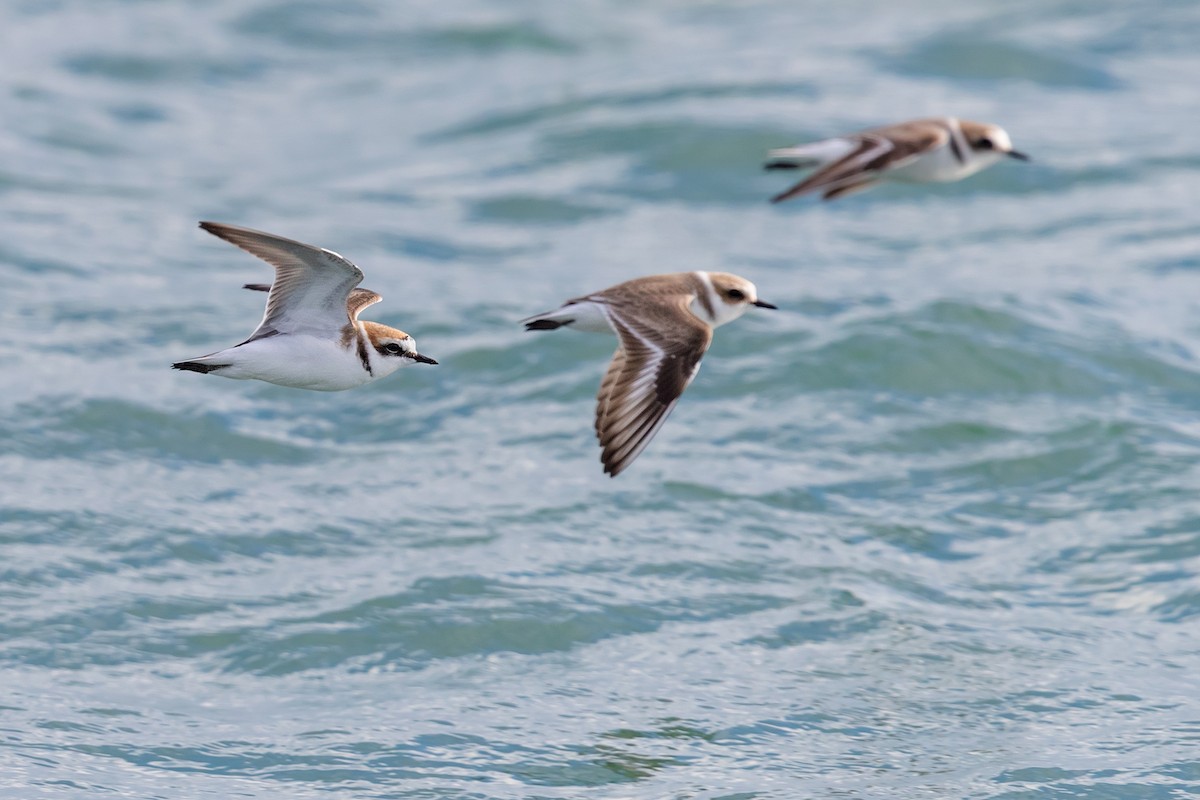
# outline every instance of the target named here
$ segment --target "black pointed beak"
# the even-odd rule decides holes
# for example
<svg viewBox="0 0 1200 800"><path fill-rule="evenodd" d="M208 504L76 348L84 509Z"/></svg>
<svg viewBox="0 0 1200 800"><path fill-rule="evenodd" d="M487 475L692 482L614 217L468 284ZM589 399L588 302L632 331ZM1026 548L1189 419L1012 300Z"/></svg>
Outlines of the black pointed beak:
<svg viewBox="0 0 1200 800"><path fill-rule="evenodd" d="M762 300L757 300L753 302L754 306L766 309L777 310L777 306Z"/></svg>
<svg viewBox="0 0 1200 800"><path fill-rule="evenodd" d="M416 362L434 365L437 365L439 362L430 357L415 352L407 355Z"/></svg>
<svg viewBox="0 0 1200 800"><path fill-rule="evenodd" d="M1019 151L1011 150L1006 153L1010 157L1022 161L1028 162L1032 160L1028 155Z"/></svg>

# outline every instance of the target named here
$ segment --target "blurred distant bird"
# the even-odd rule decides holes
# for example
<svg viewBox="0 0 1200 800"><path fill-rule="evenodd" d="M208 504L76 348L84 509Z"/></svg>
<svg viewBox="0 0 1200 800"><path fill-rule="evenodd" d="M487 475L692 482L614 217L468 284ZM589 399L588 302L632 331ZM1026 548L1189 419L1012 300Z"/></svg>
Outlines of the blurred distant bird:
<svg viewBox="0 0 1200 800"><path fill-rule="evenodd" d="M242 344L208 355L172 364L175 369L213 374L234 379L256 379L284 386L323 391L340 391L385 377L405 365L416 363L436 364L436 360L420 354L411 335L379 323L358 320L359 312L383 299L378 293L357 287L364 277L359 267L334 252L256 230L213 222L200 222L200 227L273 265L276 273L272 285L248 284L246 288L269 291L265 313L256 331Z"/></svg>
<svg viewBox="0 0 1200 800"><path fill-rule="evenodd" d="M1014 150L1007 132L995 125L946 117L908 121L802 145L771 150L765 168L769 170L817 168L815 172L788 190L773 197L770 202L777 203L808 192L821 191L825 201L868 188L881 180L896 180L908 182L943 182L959 180L992 165L1004 156L1028 162L1029 156Z"/></svg>
<svg viewBox="0 0 1200 800"><path fill-rule="evenodd" d="M595 430L601 446L604 472L614 477L627 467L652 440L699 369L700 360L711 343L713 329L742 315L751 306L770 309L777 307L758 298L754 283L729 273L695 271L651 276L631 280L592 294L569 300L561 308L522 320L528 330L553 330L567 325L585 331L616 333L620 342L598 391Z"/></svg>

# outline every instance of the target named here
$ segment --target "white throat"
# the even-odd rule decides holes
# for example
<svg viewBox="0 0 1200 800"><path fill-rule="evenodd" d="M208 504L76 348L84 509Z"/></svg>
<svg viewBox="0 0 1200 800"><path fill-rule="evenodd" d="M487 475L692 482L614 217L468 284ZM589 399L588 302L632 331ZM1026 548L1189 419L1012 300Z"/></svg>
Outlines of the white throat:
<svg viewBox="0 0 1200 800"><path fill-rule="evenodd" d="M384 356L371 344L370 338L363 326L362 322L356 322L357 330L355 339L350 342L348 350L370 375L370 379L377 379L388 376L402 367L412 363L410 359ZM365 354L366 360L366 365L362 365L362 359Z"/></svg>
<svg viewBox="0 0 1200 800"><path fill-rule="evenodd" d="M959 178L973 174L999 161L1003 156L1003 152L996 149L982 150L977 150L971 147L965 135L957 118L948 118L948 127L951 136L964 155L963 163L956 171ZM1007 143L1007 147L1011 148L1011 143ZM1007 142L1007 136L1003 137Z"/></svg>
<svg viewBox="0 0 1200 800"><path fill-rule="evenodd" d="M698 279L700 284L697 293L697 297L691 303L689 307L693 314L699 319L714 328L738 318L744 313L747 307L747 303L730 304L723 299L715 288L708 273L703 271L697 271L693 273ZM712 313L708 313L711 307Z"/></svg>

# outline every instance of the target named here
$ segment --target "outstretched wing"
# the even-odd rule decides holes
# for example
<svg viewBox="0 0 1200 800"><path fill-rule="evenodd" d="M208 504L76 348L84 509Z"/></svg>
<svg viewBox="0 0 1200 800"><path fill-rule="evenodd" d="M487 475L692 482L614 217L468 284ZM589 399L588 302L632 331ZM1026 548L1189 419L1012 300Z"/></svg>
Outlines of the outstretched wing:
<svg viewBox="0 0 1200 800"><path fill-rule="evenodd" d="M861 178L868 165L891 152L893 144L887 138L867 133L858 138L857 146L845 156L828 164L787 190L771 198L771 203L778 203L799 195L831 186L855 177Z"/></svg>
<svg viewBox="0 0 1200 800"><path fill-rule="evenodd" d="M620 308L609 308L610 317L620 342L599 389L595 427L602 450L601 458L605 472L614 477L626 468L645 448L656 434L697 372L702 357L711 342L712 331L687 309L691 297L683 297L669 308L672 317L665 323L660 319L652 326L637 318L622 314Z"/></svg>
<svg viewBox="0 0 1200 800"><path fill-rule="evenodd" d="M352 289L347 299L347 313L350 320L357 321L358 315L363 309L379 302L383 299L377 292L360 287ZM243 285L243 288L254 291L269 292L272 284L252 283Z"/></svg>
<svg viewBox="0 0 1200 800"><path fill-rule="evenodd" d="M201 222L200 227L266 261L275 268L275 278L271 285L263 319L248 341L281 333L304 333L335 338L352 318L348 313L348 302L351 290L361 282L364 274L356 265L334 252L256 230L214 222Z"/></svg>
<svg viewBox="0 0 1200 800"><path fill-rule="evenodd" d="M357 321L359 313L364 309L379 302L383 299L381 295L373 291L362 288L354 288L347 299L347 313L351 321Z"/></svg>
<svg viewBox="0 0 1200 800"><path fill-rule="evenodd" d="M825 200L866 187L886 171L904 166L919 156L948 142L951 134L943 125L932 125L921 121L917 123L906 123L855 135L857 146L843 157L826 165L788 190L772 198L771 202L777 203L811 191L825 190Z"/></svg>

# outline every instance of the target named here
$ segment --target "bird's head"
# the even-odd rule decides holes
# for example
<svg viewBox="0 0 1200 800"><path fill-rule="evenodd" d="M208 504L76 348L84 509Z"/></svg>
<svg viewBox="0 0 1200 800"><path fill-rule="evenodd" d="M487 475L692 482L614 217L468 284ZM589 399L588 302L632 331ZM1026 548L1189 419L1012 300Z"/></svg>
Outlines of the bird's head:
<svg viewBox="0 0 1200 800"><path fill-rule="evenodd" d="M769 309L776 309L775 305L759 299L755 285L747 279L730 273L708 272L707 276L712 285L715 297L713 326L720 325L739 317L751 306Z"/></svg>
<svg viewBox="0 0 1200 800"><path fill-rule="evenodd" d="M980 123L962 120L960 126L971 150L978 156L994 156L990 160L997 160L1001 157L1005 156L1024 161L1030 161L1029 156L1014 149L1008 133L1002 128L994 124Z"/></svg>
<svg viewBox="0 0 1200 800"><path fill-rule="evenodd" d="M437 361L418 352L414 338L400 330L374 322L363 322L362 325L366 333L372 353L370 359L373 369L388 374L400 368L414 363L437 364Z"/></svg>

